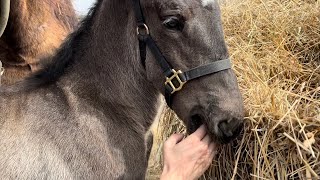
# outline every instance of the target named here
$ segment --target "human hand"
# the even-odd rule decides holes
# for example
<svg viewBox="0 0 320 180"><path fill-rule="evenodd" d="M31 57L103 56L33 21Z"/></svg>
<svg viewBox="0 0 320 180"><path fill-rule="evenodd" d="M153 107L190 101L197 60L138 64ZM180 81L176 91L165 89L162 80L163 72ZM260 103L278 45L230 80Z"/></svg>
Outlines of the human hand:
<svg viewBox="0 0 320 180"><path fill-rule="evenodd" d="M213 158L216 153L216 146L211 140L211 139L207 133L204 124L199 129L189 136L183 140L183 134L174 134L165 142L164 147L164 167L163 172L161 176L161 180L192 180L197 179L207 170L211 163Z"/></svg>

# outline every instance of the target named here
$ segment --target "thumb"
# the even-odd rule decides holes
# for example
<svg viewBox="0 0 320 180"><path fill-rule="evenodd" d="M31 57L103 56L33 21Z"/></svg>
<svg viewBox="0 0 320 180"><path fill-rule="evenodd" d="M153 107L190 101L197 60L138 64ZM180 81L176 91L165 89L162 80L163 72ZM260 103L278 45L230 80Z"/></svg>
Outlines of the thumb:
<svg viewBox="0 0 320 180"><path fill-rule="evenodd" d="M169 146L169 148L174 146L181 141L184 137L184 135L182 134L174 134L172 135L168 138L164 144L164 148L168 148Z"/></svg>

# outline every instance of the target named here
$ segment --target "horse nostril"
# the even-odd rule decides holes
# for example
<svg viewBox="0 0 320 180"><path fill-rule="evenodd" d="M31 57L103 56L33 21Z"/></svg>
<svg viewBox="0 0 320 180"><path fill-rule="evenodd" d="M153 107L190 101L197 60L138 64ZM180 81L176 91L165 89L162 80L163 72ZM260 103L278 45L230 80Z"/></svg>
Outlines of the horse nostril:
<svg viewBox="0 0 320 180"><path fill-rule="evenodd" d="M191 116L188 127L188 133L191 134L195 132L204 122L204 120L203 116L202 116L199 114L195 114Z"/></svg>
<svg viewBox="0 0 320 180"><path fill-rule="evenodd" d="M225 120L221 121L218 125L218 128L220 132L221 136L225 141L229 141L233 139L239 135L242 130L244 126L243 125L243 121L240 120L235 118L231 118L233 119Z"/></svg>
<svg viewBox="0 0 320 180"><path fill-rule="evenodd" d="M232 122L228 122L228 120L225 120L221 122L218 125L218 127L223 135L223 136L227 137L231 137L235 134L233 132L234 128L234 125L232 125Z"/></svg>

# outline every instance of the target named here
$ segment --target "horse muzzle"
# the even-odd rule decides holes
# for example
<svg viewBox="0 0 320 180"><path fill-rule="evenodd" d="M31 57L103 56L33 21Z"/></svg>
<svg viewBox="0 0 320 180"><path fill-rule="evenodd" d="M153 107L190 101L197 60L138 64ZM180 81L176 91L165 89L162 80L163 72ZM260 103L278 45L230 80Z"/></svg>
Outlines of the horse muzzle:
<svg viewBox="0 0 320 180"><path fill-rule="evenodd" d="M243 116L231 116L227 113L223 113L218 115L213 113L209 113L213 115L207 116L204 111L198 109L192 112L188 121L187 126L187 130L188 134L190 134L194 132L203 124L205 124L207 128L208 133L210 134L213 140L220 144L226 144L237 138L243 129L244 125L243 120Z"/></svg>

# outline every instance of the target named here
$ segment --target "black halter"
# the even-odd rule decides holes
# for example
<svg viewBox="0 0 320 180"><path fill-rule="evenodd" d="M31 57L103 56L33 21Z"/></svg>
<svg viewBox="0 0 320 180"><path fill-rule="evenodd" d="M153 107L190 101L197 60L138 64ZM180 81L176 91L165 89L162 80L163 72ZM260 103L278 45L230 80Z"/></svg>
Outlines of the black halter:
<svg viewBox="0 0 320 180"><path fill-rule="evenodd" d="M165 86L165 98L168 106L171 107L172 103L172 95L176 92L180 91L183 88L184 84L191 80L204 76L222 71L227 70L231 68L231 63L230 59L221 60L198 67L185 72L178 70L173 69L161 52L155 42L152 38L148 27L145 22L140 3L140 0L133 0L134 10L136 15L137 23L137 31L139 42L140 54L142 63L145 67L146 55L146 47L148 46L154 56L161 67L163 72L166 77Z"/></svg>

